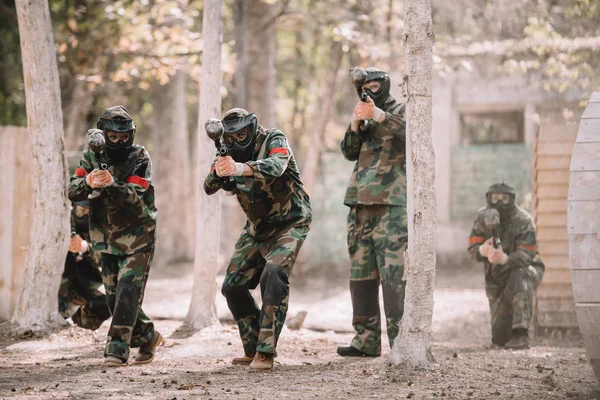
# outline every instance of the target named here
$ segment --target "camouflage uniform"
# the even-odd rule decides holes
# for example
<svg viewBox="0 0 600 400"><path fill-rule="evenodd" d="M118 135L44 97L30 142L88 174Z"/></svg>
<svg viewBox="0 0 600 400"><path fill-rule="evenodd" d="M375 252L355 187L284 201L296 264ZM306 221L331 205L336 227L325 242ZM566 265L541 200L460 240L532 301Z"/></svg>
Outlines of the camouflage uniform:
<svg viewBox="0 0 600 400"><path fill-rule="evenodd" d="M498 345L504 345L511 339L512 331L518 329L529 329L532 318L534 294L542 279L545 268L537 250L537 245L535 227L531 216L523 209L515 205L511 211L501 217L497 235L500 239L503 251L508 255L508 262L504 265L492 265L487 258L480 255L479 248L492 234L484 222L484 208L478 210L468 242L468 251L471 257L477 261L484 262L486 291L490 306L492 333L492 342Z"/></svg>
<svg viewBox="0 0 600 400"><path fill-rule="evenodd" d="M106 296L98 290L102 284L102 276L100 270L100 255L91 249L81 255L68 252L65 263L65 269L62 275L58 296L59 312L65 318L71 317L74 323L83 328L95 330L111 315L106 303ZM72 232L82 237L86 241L90 244L89 228L84 229L76 224L73 210L71 221Z"/></svg>
<svg viewBox="0 0 600 400"><path fill-rule="evenodd" d="M347 221L348 233L348 246L351 263L350 274L350 286L353 308L353 326L357 332L350 346L368 355L381 355L381 326L378 294L380 281L382 286L389 344L391 348L398 332L404 309L405 283L402 279L404 271L404 253L408 240L406 214L406 189L405 106L389 96L382 107L386 119L380 123L369 119L366 129L360 128L358 133L348 128L340 147L345 158L356 163L346 193L344 204L350 207Z"/></svg>
<svg viewBox="0 0 600 400"><path fill-rule="evenodd" d="M304 190L294 156L285 136L279 129L266 130L258 125L252 160L247 162L254 172L254 177L235 177L236 185L234 192L247 217L247 222L235 246L222 288L222 292L238 325L245 353L249 358L258 352L275 354L277 342L286 317L289 293L289 277L298 253L308 233L312 214L308 196ZM204 183L205 192L210 196L222 188L222 179L214 174L214 164ZM260 283L263 307L258 308L249 291Z"/></svg>
<svg viewBox="0 0 600 400"><path fill-rule="evenodd" d="M139 347L150 340L154 333L154 325L141 308L145 286L154 250L157 209L154 204L154 188L152 184L152 176L150 156L143 146L132 145L125 158L116 164L109 161L109 171L114 179L114 184L102 189L102 195L90 201L90 233L93 250L101 253L102 261L102 276L106 291L108 305L113 317L105 348L105 356L112 355L126 361L131 348ZM72 201L85 200L92 191L85 178L90 172L99 166L94 153L88 150L83 153L80 165L71 178L69 189L69 197ZM114 107L104 112L103 116L110 116L110 112L118 107Z"/></svg>

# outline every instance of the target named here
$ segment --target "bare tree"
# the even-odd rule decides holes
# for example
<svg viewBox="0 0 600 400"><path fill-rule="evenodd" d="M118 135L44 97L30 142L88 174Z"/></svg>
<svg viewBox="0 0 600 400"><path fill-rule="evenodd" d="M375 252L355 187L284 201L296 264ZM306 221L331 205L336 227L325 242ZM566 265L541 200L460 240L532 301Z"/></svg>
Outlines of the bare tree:
<svg viewBox="0 0 600 400"><path fill-rule="evenodd" d="M157 207L160 211L160 221L157 226L157 245L154 264L161 269L173 262L191 261L193 257L194 240L193 201L193 189L191 173L191 155L188 150L189 146L188 127L185 85L185 75L184 71L179 71L163 86L156 84L153 104L155 121L154 126L154 140L156 157L154 162L156 186L156 201Z"/></svg>
<svg viewBox="0 0 600 400"><path fill-rule="evenodd" d="M203 193L199 193L196 197L197 202L196 215L196 245L194 269L194 283L190 308L180 331L195 331L218 323L215 306L216 284L215 280L219 267L218 263L221 215L221 202L220 193L212 196L207 196ZM221 63L222 59L222 0L206 0L204 4L203 27L203 52L201 84L199 106L199 116L197 137L198 171L199 180L194 187L201 188L205 174L209 171L215 154L214 144L206 135L204 131L204 122L210 118L220 118L221 110L221 96L220 91L222 83Z"/></svg>
<svg viewBox="0 0 600 400"><path fill-rule="evenodd" d="M248 13L246 23L247 31L246 35L252 40L246 40L248 48L247 53L247 96L249 111L255 113L260 124L269 128L276 126L277 121L276 116L276 39L274 6L263 0L250 0L247 9Z"/></svg>
<svg viewBox="0 0 600 400"><path fill-rule="evenodd" d="M31 330L46 331L60 324L63 320L58 313L57 295L69 237L68 203L66 186L67 166L65 159L59 79L48 2L17 0L16 4L20 37L26 98L26 105L34 189L33 193L34 205L30 239L27 255L23 289L13 319L19 330Z"/></svg>
<svg viewBox="0 0 600 400"><path fill-rule="evenodd" d="M407 94L407 163L409 243L406 255L405 274L407 281L404 315L401 328L390 355L390 361L394 364L402 364L425 369L432 358L430 349L436 255L435 251L436 231L435 164L432 140L432 50L434 39L430 0L406 0L405 5L405 50L407 69L404 83Z"/></svg>
<svg viewBox="0 0 600 400"><path fill-rule="evenodd" d="M332 49L326 79L322 89L320 114L316 124L313 128L310 141L311 145L311 150L306 153L303 169L303 180L306 190L309 195L313 194L313 190L319 175L321 160L325 146L324 142L327 123L331 117L331 113L337 81L337 78L343 54L342 42L335 40L332 44Z"/></svg>

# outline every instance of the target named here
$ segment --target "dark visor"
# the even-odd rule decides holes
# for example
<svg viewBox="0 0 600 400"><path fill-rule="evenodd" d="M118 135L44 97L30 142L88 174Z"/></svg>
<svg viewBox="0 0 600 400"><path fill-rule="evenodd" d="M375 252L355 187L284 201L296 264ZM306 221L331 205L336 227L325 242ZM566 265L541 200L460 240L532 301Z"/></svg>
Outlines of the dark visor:
<svg viewBox="0 0 600 400"><path fill-rule="evenodd" d="M132 120L114 119L109 120L107 119L102 119L103 123L102 127L106 130L108 130L122 133L132 131L135 127Z"/></svg>
<svg viewBox="0 0 600 400"><path fill-rule="evenodd" d="M254 120L256 119L255 114L252 113L248 115L241 118L230 120L221 120L224 128L224 133L229 133L229 134L237 132L244 128L249 126L253 124Z"/></svg>

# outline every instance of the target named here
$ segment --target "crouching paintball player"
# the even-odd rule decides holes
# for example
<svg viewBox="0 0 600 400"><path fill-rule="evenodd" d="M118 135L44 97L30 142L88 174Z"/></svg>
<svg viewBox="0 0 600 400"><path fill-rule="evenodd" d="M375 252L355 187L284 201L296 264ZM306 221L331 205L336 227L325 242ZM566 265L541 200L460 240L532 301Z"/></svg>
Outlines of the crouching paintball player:
<svg viewBox="0 0 600 400"><path fill-rule="evenodd" d="M106 301L106 296L98 290L102 285L102 276L100 270L100 255L91 248L91 241L89 235L89 204L88 200L72 203L71 218L71 227L72 233L58 295L59 312L65 319L70 317L75 324L83 328L94 330L98 329L102 323L111 316Z"/></svg>
<svg viewBox="0 0 600 400"><path fill-rule="evenodd" d="M89 140L90 149L84 152L79 166L71 178L69 188L69 198L73 201L80 201L90 198L89 221L92 250L101 253L102 276L112 320L104 352L104 364L108 366L120 366L127 362L131 348L140 348L134 363L146 363L153 360L156 349L164 340L141 308L145 286L152 260L155 242L156 213L150 156L144 147L134 144L135 124L129 112L121 105L107 108L97 121L97 130L92 130Z"/></svg>
<svg viewBox="0 0 600 400"><path fill-rule="evenodd" d="M532 320L534 294L542 279L545 268L538 252L535 227L531 216L524 210L515 204L515 190L503 182L491 185L486 194L487 206L478 210L468 242L468 252L473 259L484 263L486 292L489 302L491 315L492 343L510 349L529 349L528 331ZM499 220L494 217L499 216Z"/></svg>
<svg viewBox="0 0 600 400"><path fill-rule="evenodd" d="M278 339L285 321L288 305L289 277L300 249L308 233L312 215L309 198L304 190L294 156L285 135L279 129L266 129L259 125L256 116L241 108L235 108L225 113L222 121L209 120L206 126L208 135L217 141L218 137L211 136L209 129L210 124L221 126L223 147L204 183L204 191L210 196L221 189L234 193L247 218L246 224L237 242L223 282L222 291L239 329L245 355L233 360L234 364L249 364L251 370L268 370L272 368ZM262 306L259 310L250 292L260 283ZM235 180L232 186L230 176Z"/></svg>
<svg viewBox="0 0 600 400"><path fill-rule="evenodd" d="M354 109L351 122L341 143L341 149L345 159L356 162L343 202L350 208L347 220L347 242L351 264L350 269L350 288L353 312L352 323L356 333L349 346L339 346L336 353L345 357L381 356L381 320L379 302L379 284L382 288L388 339L391 348L398 333L404 309L405 283L402 279L404 271L404 252L408 243L407 216L405 120L405 106L394 99L390 93L390 79L387 73L376 68L361 69L357 67L351 70L350 76L359 94L360 99Z"/></svg>

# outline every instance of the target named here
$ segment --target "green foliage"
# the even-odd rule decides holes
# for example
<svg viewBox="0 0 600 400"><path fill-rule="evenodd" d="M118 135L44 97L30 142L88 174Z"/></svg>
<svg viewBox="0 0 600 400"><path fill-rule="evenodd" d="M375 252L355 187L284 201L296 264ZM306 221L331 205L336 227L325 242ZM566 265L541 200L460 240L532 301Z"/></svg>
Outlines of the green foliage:
<svg viewBox="0 0 600 400"><path fill-rule="evenodd" d="M27 122L25 102L23 76L20 51L19 34L14 0L0 0L0 44L0 125L7 125L26 126Z"/></svg>

